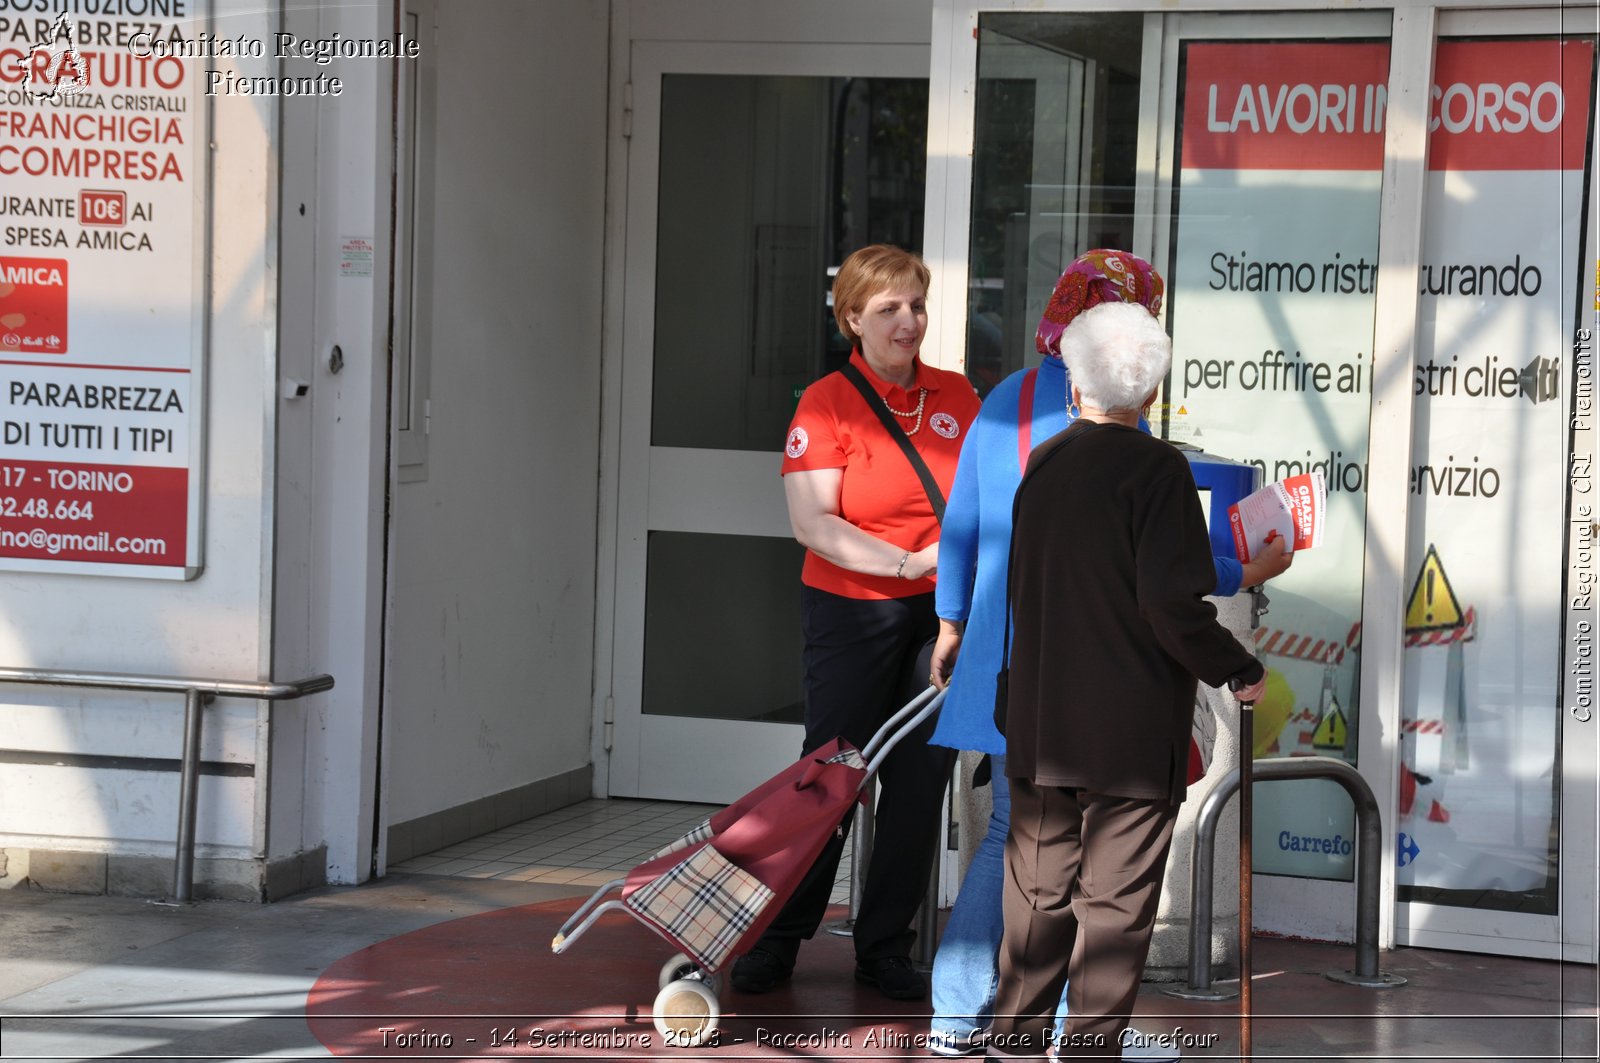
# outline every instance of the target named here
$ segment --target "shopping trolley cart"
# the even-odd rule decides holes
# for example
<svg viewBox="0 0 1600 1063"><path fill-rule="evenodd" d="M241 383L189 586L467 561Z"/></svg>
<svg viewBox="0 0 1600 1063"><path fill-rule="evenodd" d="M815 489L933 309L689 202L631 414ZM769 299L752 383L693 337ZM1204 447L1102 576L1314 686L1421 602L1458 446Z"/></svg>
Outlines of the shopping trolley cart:
<svg viewBox="0 0 1600 1063"><path fill-rule="evenodd" d="M810 869L833 834L843 831L847 815L892 749L938 711L945 693L931 686L894 714L860 751L841 738L822 746L719 812L621 878L601 886L561 927L551 946L559 955L609 910L626 911L680 950L661 969L651 1017L667 1045L699 1046L714 1034L721 1016L719 971L754 944ZM620 889L620 898L604 900L607 894Z"/></svg>

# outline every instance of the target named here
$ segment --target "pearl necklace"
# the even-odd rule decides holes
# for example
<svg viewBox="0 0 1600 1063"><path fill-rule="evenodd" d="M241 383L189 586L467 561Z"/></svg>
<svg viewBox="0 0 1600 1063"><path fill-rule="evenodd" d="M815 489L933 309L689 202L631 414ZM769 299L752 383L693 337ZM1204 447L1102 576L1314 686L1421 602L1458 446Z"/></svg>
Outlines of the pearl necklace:
<svg viewBox="0 0 1600 1063"><path fill-rule="evenodd" d="M916 424L905 433L908 437L917 434L922 426L927 389L918 387L918 403L912 411L900 411L895 409L889 404L886 395L883 399L885 407L890 413L898 417L916 417Z"/></svg>

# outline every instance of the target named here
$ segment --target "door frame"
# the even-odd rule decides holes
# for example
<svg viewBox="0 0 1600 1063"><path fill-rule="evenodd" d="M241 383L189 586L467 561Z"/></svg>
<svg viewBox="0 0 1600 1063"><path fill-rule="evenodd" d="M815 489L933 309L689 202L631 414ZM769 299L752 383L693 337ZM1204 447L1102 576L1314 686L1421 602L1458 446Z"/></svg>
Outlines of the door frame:
<svg viewBox="0 0 1600 1063"><path fill-rule="evenodd" d="M649 130L635 106L636 78L665 72L836 76L872 70L886 76L926 77L930 66L927 0L893 0L864 7L849 0L824 0L803 4L756 0L729 5L710 0L618 0L613 4L602 376L600 493L592 740L594 796L636 793L643 741L657 741L650 756L725 747L731 741L762 741L749 727L784 733L778 725L704 720L703 733L675 737L646 734L634 703L642 682L644 565L650 486L650 357L633 355L640 321L653 333L655 201L640 205L629 192L635 179L656 174L659 109ZM767 462L776 480L780 453L695 452L744 478ZM751 515L746 525L731 531L789 537L786 514ZM786 764L800 747L797 726L783 736ZM630 231L647 235L648 254L637 243L630 261ZM659 104L657 89L639 102Z"/></svg>

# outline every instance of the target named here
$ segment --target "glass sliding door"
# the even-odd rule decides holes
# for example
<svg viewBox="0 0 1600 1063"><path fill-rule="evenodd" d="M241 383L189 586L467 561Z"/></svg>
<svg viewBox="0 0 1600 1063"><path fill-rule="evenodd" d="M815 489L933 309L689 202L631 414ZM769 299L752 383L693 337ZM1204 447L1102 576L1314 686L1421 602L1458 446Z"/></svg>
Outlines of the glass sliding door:
<svg viewBox="0 0 1600 1063"><path fill-rule="evenodd" d="M610 794L714 802L731 801L794 761L801 749L799 574L803 552L791 535L779 471L788 422L806 385L845 364L851 349L835 325L828 299L833 271L850 251L875 241L920 249L923 225L927 116L927 47L636 43L633 47L618 515L618 566Z"/></svg>
<svg viewBox="0 0 1600 1063"><path fill-rule="evenodd" d="M1161 19L1160 158L1153 225L1156 254L1167 270L1174 361L1158 429L1173 441L1255 467L1263 484L1302 474L1321 475L1327 494L1323 542L1266 587L1270 606L1252 635L1269 681L1255 712L1254 758L1328 756L1355 764L1362 716L1360 630L1366 577L1367 481L1377 309L1377 266L1384 169L1383 105L1389 68L1390 19L1387 12L1281 13L1250 15L1181 15ZM1341 787L1323 780L1286 780L1255 786L1252 847L1256 880L1255 921L1260 930L1332 938L1348 934L1354 905L1354 809ZM1382 764L1362 763L1360 770L1382 772Z"/></svg>
<svg viewBox="0 0 1600 1063"><path fill-rule="evenodd" d="M1133 248L1135 177L1143 14L1084 14L990 14L980 18L971 217L966 371L981 396L1016 369L1035 363L1034 333L1058 276L1076 255L1096 247Z"/></svg>
<svg viewBox="0 0 1600 1063"><path fill-rule="evenodd" d="M1154 12L979 12L974 107L967 370L980 392L1036 358L1032 335L1049 292L1064 266L1085 249L1116 245L1149 257L1167 279L1166 323L1174 338L1174 366L1156 432L1221 457L1256 465L1266 482L1319 471L1330 487L1325 546L1305 554L1270 588L1271 610L1257 644L1270 675L1268 697L1257 710L1257 756L1329 755L1354 762L1359 721L1360 630L1366 515L1366 466L1384 141L1382 118L1389 63L1387 12L1168 16ZM1258 874L1284 877L1284 892L1315 899L1275 928L1333 936L1350 920L1354 826L1351 802L1333 783L1277 782L1257 789L1255 849Z"/></svg>
<svg viewBox="0 0 1600 1063"><path fill-rule="evenodd" d="M1562 906L1563 860L1577 861L1571 874L1594 878L1592 800L1563 803L1564 784L1583 777L1581 761L1563 759L1564 694L1583 669L1568 670L1566 649L1578 633L1567 591L1569 528L1594 521L1588 493L1575 489L1573 431L1585 387L1581 308L1593 306L1591 189L1595 54L1594 33L1563 34L1555 20L1523 14L1469 16L1442 22L1436 48L1419 297L1405 628L1405 696L1402 708L1397 890L1400 940L1420 944L1550 956L1593 942L1593 889L1585 911L1566 912Z"/></svg>
<svg viewBox="0 0 1600 1063"><path fill-rule="evenodd" d="M1366 468L1383 155L1382 106L1390 63L1385 24L1370 36L1327 40L1308 27L1247 39L1176 39L1176 83L1169 320L1176 350L1165 421L1169 437L1257 467L1265 484L1308 473L1322 477L1327 503L1323 546L1303 553L1268 589L1270 609L1257 633L1257 650L1268 669L1268 690L1255 712L1255 757L1322 755L1354 762L1361 709L1358 684L1366 509ZM1306 780L1257 785L1253 847L1256 872L1342 882L1353 878L1354 818L1350 799L1333 783Z"/></svg>
<svg viewBox="0 0 1600 1063"><path fill-rule="evenodd" d="M1328 497L1324 541L1268 587L1271 606L1254 638L1270 679L1257 713L1257 757L1327 756L1354 763L1381 799L1386 847L1381 941L1595 962L1597 933L1594 544L1597 535L1593 369L1597 299L1595 125L1597 49L1592 13L1519 5L1507 11L1297 10L1291 2L1252 12L1055 11L999 0L958 6L976 30L975 62L952 76L951 100L972 89L970 200L961 203L968 240L967 371L981 391L1033 359L1032 334L1042 299L1065 263L1088 246L1117 244L1149 257L1166 276L1174 361L1158 433L1258 468L1266 482L1304 473L1321 477ZM1259 784L1255 797L1256 918L1259 929L1347 941L1353 931L1354 809L1338 786L1312 781Z"/></svg>

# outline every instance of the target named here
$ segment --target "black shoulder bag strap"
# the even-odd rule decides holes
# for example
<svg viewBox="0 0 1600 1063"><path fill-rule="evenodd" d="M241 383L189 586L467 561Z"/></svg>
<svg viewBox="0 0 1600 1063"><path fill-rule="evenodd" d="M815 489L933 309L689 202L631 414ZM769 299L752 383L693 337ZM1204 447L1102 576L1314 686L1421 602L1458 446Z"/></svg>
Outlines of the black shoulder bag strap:
<svg viewBox="0 0 1600 1063"><path fill-rule="evenodd" d="M942 525L946 504L945 498L927 464L917 451L903 428L899 425L878 394L873 389L862 373L852 364L847 363L839 372L857 389L911 464L929 498L936 520Z"/></svg>
<svg viewBox="0 0 1600 1063"><path fill-rule="evenodd" d="M1071 442L1084 433L1080 432L1062 438L1050 449L1039 453L1026 470L1013 498L1011 539L1008 548L1007 577L1005 585L1004 622L1001 666L996 676L993 716L997 728L1004 736L1008 701L1009 675L1009 660L1011 644L1012 588L1015 577L1016 522L1022 491L1028 480L1050 459L1061 452Z"/></svg>

